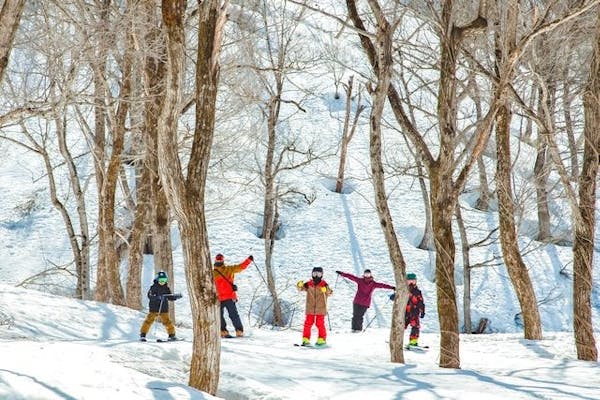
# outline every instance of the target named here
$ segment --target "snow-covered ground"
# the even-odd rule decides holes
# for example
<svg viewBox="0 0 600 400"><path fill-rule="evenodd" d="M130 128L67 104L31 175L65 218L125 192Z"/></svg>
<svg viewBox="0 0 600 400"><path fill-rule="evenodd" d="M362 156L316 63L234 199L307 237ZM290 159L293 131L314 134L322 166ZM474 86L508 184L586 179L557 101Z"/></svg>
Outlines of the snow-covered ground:
<svg viewBox="0 0 600 400"><path fill-rule="evenodd" d="M218 396L227 400L246 399L500 399L597 399L600 392L597 363L576 361L572 335L568 333L547 333L544 340L537 342L523 340L519 334L462 335L461 340L462 370L437 368L438 350L438 334L424 333L420 342L432 346L427 352L406 352L406 365L390 363L387 341L389 330L385 328L370 328L361 333L350 333L349 329L335 328L329 332L329 348L309 349L292 346L301 339L296 331L249 328L247 338L222 340L221 376ZM68 299L0 284L3 324L0 329L0 398L15 400L94 400L98 399L149 400L194 400L215 398L186 386L192 346L190 341L167 343L137 342L137 334L144 314L110 305ZM151 337L165 337L163 326L156 326ZM178 335L185 338L192 337L189 329L179 328Z"/></svg>

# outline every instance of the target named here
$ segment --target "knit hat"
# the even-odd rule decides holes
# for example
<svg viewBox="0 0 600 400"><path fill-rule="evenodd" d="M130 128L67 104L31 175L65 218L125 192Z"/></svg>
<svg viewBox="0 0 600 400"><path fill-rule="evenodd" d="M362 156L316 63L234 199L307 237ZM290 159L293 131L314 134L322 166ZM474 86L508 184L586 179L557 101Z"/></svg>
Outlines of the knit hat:
<svg viewBox="0 0 600 400"><path fill-rule="evenodd" d="M408 273L406 277L407 280L416 280L417 278L415 273Z"/></svg>
<svg viewBox="0 0 600 400"><path fill-rule="evenodd" d="M223 262L224 260L224 258L223 254L219 253L215 256L215 262Z"/></svg>
<svg viewBox="0 0 600 400"><path fill-rule="evenodd" d="M168 277L166 273L167 272L161 271L157 274L156 278L157 282L159 280L168 280Z"/></svg>
<svg viewBox="0 0 600 400"><path fill-rule="evenodd" d="M323 268L321 267L314 267L312 270L312 272L319 272L323 273Z"/></svg>

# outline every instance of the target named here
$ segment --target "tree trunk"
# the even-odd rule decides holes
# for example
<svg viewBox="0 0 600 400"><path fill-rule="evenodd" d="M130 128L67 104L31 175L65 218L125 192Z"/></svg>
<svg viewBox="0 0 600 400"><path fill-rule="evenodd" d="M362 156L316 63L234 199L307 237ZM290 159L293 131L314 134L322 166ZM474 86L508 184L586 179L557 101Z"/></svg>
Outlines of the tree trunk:
<svg viewBox="0 0 600 400"><path fill-rule="evenodd" d="M226 19L227 1L222 8L219 0L204 1L198 4L198 51L196 61L196 106L194 135L185 178L178 153L177 126L183 88L185 45L184 21L186 6L186 0L162 0L162 15L167 37L167 66L165 98L159 120L159 131L158 150L162 157L159 161L160 176L167 193L169 204L178 221L182 240L183 254L194 329L194 340L190 370L189 385L213 395L217 392L220 368L220 325L219 310L213 276L204 209L204 199L206 180L214 131L217 91L219 75L219 59L223 29Z"/></svg>
<svg viewBox="0 0 600 400"><path fill-rule="evenodd" d="M399 290L399 294L395 299L393 307L393 314L389 345L391 362L404 363L403 341L404 335L404 310L408 297L408 291L405 278L406 274L405 263L397 237L388 203L385 185L385 176L382 155L381 121L393 70L392 61L392 40L394 29L383 16L380 9L372 8L378 23L376 44L378 71L375 91L371 94L373 98L370 117L370 157L372 177L374 186L376 207L381 227L383 232L394 271L396 286Z"/></svg>
<svg viewBox="0 0 600 400"><path fill-rule="evenodd" d="M359 117L362 112L365 108L361 103L361 94L359 89L356 112L350 126L350 118L352 111L353 85L354 76L350 76L347 86L345 86L346 96L346 105L344 123L342 133L340 156L337 178L336 181L335 192L342 193L344 183L345 169L349 144L355 133Z"/></svg>
<svg viewBox="0 0 600 400"><path fill-rule="evenodd" d="M470 247L468 240L467 231L462 216L460 204L457 204L455 213L461 241L461 251L463 263L463 319L464 321L463 332L468 334L472 333L471 306L471 271L469 251Z"/></svg>
<svg viewBox="0 0 600 400"><path fill-rule="evenodd" d="M593 53L588 80L583 97L584 111L584 150L581 173L579 177L579 204L574 223L575 239L573 248L574 272L573 281L574 333L578 360L598 361L598 352L594 336L591 299L593 286L593 268L595 225L596 186L598 175L600 143L600 9L597 14Z"/></svg>
<svg viewBox="0 0 600 400"><path fill-rule="evenodd" d="M277 205L278 197L275 185L275 179L277 172L274 162L274 158L276 142L276 129L279 117L279 113L281 104L280 100L283 87L280 74L276 74L276 92L269 102L267 117L267 150L264 168L264 178L265 188L263 214L263 225L261 235L264 243L265 251L265 265L268 289L273 301L273 326L283 326L283 319L281 305L277 293L275 278L272 267L272 257L274 249L276 230L278 222Z"/></svg>
<svg viewBox="0 0 600 400"><path fill-rule="evenodd" d="M57 126L57 135L59 150L64 160L69 172L69 182L76 202L79 227L78 239L74 238L70 239L75 261L77 274L77 297L83 300L90 299L90 238L86 205L85 200L85 194L81 186L79 174L67 142L67 134L65 125L63 125L58 117L55 119ZM69 217L68 225L73 224Z"/></svg>
<svg viewBox="0 0 600 400"><path fill-rule="evenodd" d="M542 328L535 293L526 266L521 257L518 245L517 232L514 221L514 206L512 193L510 172L511 168L510 133L509 129L511 117L508 101L500 107L496 117L497 163L496 181L499 206L500 238L504 262L511 280L523 314L524 322L524 339L537 340L542 339Z"/></svg>
<svg viewBox="0 0 600 400"><path fill-rule="evenodd" d="M422 199L425 213L424 233L418 248L423 250L434 251L435 247L432 224L432 217L430 201L424 171L423 164L419 154L416 154L415 159L417 165L419 185L421 190Z"/></svg>
<svg viewBox="0 0 600 400"><path fill-rule="evenodd" d="M279 218L279 216L276 203L273 210L273 215L269 216L271 223L269 223L263 239L265 246L265 265L267 280L267 289L268 289L272 299L273 317L272 325L280 327L284 326L283 315L281 305L276 288L275 279L272 266L272 257L274 248L276 231ZM276 193L275 193L274 199L278 198Z"/></svg>
<svg viewBox="0 0 600 400"><path fill-rule="evenodd" d="M524 335L526 339L537 340L542 339L542 327L535 294L526 266L521 257L518 245L517 231L514 220L514 203L511 179L510 123L512 118L511 107L506 87L496 85L495 94L498 104L498 110L496 116L496 143L497 161L496 182L499 207L500 240L502 247L503 258L522 311L524 322ZM497 70L507 82L512 73L503 72L506 65L510 65L510 60L516 48L517 15L518 9L516 0L507 7L503 6L506 11L506 26L504 31L495 31L495 42Z"/></svg>
<svg viewBox="0 0 600 400"><path fill-rule="evenodd" d="M537 240L545 242L551 240L551 232L548 188L548 176L549 174L547 140L542 136L550 134L549 130L553 132L554 121L553 120L554 108L552 98L554 94L553 84L546 79L547 89L543 88L540 89L539 104L540 113L545 124L544 127L540 127L539 130L537 144L537 154L534 166L534 178L536 190L536 200L538 219L538 231Z"/></svg>
<svg viewBox="0 0 600 400"><path fill-rule="evenodd" d="M104 206L102 195L104 188L105 138L106 132L106 107L105 100L107 96L105 84L106 67L108 50L107 47L109 44L100 39L96 44L97 48L96 56L93 65L94 103L94 141L92 150L94 158L94 168L98 194L98 204L99 208L98 223L98 249L95 300L102 302L108 302L110 299L110 289L108 275L108 268L105 258L106 246L105 247L107 231L103 228L104 217L102 211ZM102 0L99 5L100 9L99 25L105 29L109 26L108 20L110 0Z"/></svg>
<svg viewBox="0 0 600 400"><path fill-rule="evenodd" d="M170 283L171 291L176 292L177 283L174 277L171 236L171 215L165 191L159 177L158 138L158 119L165 100L166 74L166 55L165 42L160 29L160 16L155 14L157 10L153 1L147 1L143 4L145 15L148 15L146 40L151 46L157 49L157 53L151 53L146 56L145 65L145 90L149 97L146 106L144 121L146 167L150 172L150 195L148 220L150 228L148 233L151 238L154 272L165 271L171 279ZM169 308L169 315L172 321L176 324L176 313L177 305L174 301Z"/></svg>
<svg viewBox="0 0 600 400"><path fill-rule="evenodd" d="M9 61L9 56L12 49L14 38L19 25L23 9L25 4L25 0L5 0L0 11L0 82L2 81Z"/></svg>
<svg viewBox="0 0 600 400"><path fill-rule="evenodd" d="M144 161L141 164L141 177L137 180L136 187L136 205L133 225L131 231L131 239L129 244L128 263L128 271L126 289L126 303L127 307L137 310L142 310L142 292L141 281L143 261L143 251L146 238L147 227L146 224L149 205L148 201L151 194L150 182L151 176L151 172Z"/></svg>
<svg viewBox="0 0 600 400"><path fill-rule="evenodd" d="M481 154L477 159L478 174L480 185L479 196L477 200L476 204L474 208L478 210L485 211L489 211L490 199L490 191L488 183L485 163Z"/></svg>
<svg viewBox="0 0 600 400"><path fill-rule="evenodd" d="M540 138L537 142L537 153L533 171L536 190L536 200L538 220L538 233L536 239L543 242L547 241L551 238L550 219L550 214L548 202L547 181L548 176L547 157L547 143L544 139ZM549 134L543 132L539 134Z"/></svg>
<svg viewBox="0 0 600 400"><path fill-rule="evenodd" d="M571 177L574 182L578 180L578 175L579 167L577 145L575 137L573 120L571 114L571 96L570 89L571 85L568 74L569 68L565 66L563 76L564 76L563 83L563 94L562 98L563 106L563 115L569 147Z"/></svg>
<svg viewBox="0 0 600 400"><path fill-rule="evenodd" d="M455 246L454 237L452 231L452 218L454 209L456 205L456 199L451 195L453 191L451 187L452 179L447 173L451 173L448 165L442 168L440 162L440 167L431 169L430 175L432 217L432 224L434 228L434 235L436 251L436 274L437 306L440 328L440 357L439 366L443 368L460 368L458 308L456 298L456 288L454 278ZM446 171L445 175L442 171Z"/></svg>

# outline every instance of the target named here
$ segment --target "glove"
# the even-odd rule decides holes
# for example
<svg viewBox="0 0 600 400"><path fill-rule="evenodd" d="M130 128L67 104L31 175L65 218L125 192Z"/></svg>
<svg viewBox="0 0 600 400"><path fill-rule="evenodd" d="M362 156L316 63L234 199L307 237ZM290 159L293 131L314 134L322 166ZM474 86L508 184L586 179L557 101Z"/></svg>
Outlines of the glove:
<svg viewBox="0 0 600 400"><path fill-rule="evenodd" d="M334 272L339 275L341 274L341 271L337 270Z"/></svg>
<svg viewBox="0 0 600 400"><path fill-rule="evenodd" d="M300 289L304 288L304 283L301 279L300 281L298 281L296 285L298 289Z"/></svg>
<svg viewBox="0 0 600 400"><path fill-rule="evenodd" d="M327 288L328 287L325 286L321 287L321 289L322 293L326 293L327 292Z"/></svg>
<svg viewBox="0 0 600 400"><path fill-rule="evenodd" d="M249 260L253 261L254 259L253 255L249 255L248 258Z"/></svg>
<svg viewBox="0 0 600 400"><path fill-rule="evenodd" d="M420 317L420 318L424 318L425 314L425 312L421 312Z"/></svg>
<svg viewBox="0 0 600 400"><path fill-rule="evenodd" d="M395 293L392 293L389 297L391 301L392 299L392 302L395 298Z"/></svg>

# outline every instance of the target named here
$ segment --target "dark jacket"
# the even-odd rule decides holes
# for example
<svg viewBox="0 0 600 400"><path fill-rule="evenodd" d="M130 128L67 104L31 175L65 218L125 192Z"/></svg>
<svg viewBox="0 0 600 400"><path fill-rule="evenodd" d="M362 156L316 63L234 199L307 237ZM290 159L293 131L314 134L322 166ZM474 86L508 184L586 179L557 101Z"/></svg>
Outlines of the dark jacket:
<svg viewBox="0 0 600 400"><path fill-rule="evenodd" d="M147 294L149 300L149 311L154 312L165 313L169 311L169 301L165 298L163 298L160 296L172 294L168 284L160 285L156 279L155 279L153 284L150 288Z"/></svg>
<svg viewBox="0 0 600 400"><path fill-rule="evenodd" d="M415 285L410 284L408 288L409 292L409 297L407 303L405 315L405 320L408 321L417 319L423 316L425 312L425 308L424 301L422 294L419 288Z"/></svg>
<svg viewBox="0 0 600 400"><path fill-rule="evenodd" d="M394 286L389 285L384 283L377 282L372 278L357 277L357 276L344 272L340 272L341 276L357 283L357 291L353 301L353 303L369 308L371 304L371 299L373 291L377 288L394 289Z"/></svg>

